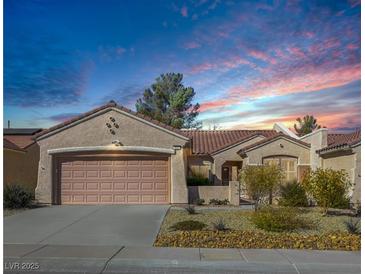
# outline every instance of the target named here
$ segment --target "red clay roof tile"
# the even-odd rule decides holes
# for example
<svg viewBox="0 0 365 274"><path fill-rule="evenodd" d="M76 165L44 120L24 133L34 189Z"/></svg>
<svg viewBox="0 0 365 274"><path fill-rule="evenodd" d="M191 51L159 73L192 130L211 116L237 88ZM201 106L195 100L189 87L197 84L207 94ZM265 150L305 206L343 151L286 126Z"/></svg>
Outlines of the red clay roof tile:
<svg viewBox="0 0 365 274"><path fill-rule="evenodd" d="M290 140L308 147L310 147L310 144L302 141L298 139L292 137L288 135L284 134L280 132L275 132L275 134L269 137L259 141L255 143L245 147L242 149L238 151L239 152L237 153L246 151L262 144L264 144L271 141L277 139L275 138L283 137Z"/></svg>
<svg viewBox="0 0 365 274"><path fill-rule="evenodd" d="M19 147L24 149L25 148L29 146L35 142L32 138L33 138L33 135L5 135L4 138L5 138L9 141L15 144Z"/></svg>
<svg viewBox="0 0 365 274"><path fill-rule="evenodd" d="M357 131L351 133L345 134L328 134L327 143L328 141L328 146L319 150L317 150L317 152L321 152L342 147L348 145L350 146L360 142L361 140L361 130L355 130Z"/></svg>
<svg viewBox="0 0 365 274"><path fill-rule="evenodd" d="M277 134L276 130L184 130L184 133L192 139L192 146L193 154L210 154L240 142L246 139L255 135L261 135L265 137L269 137Z"/></svg>
<svg viewBox="0 0 365 274"><path fill-rule="evenodd" d="M9 149L17 151L25 152L25 150L21 148L12 142L8 140L5 138L3 138L3 145L4 149Z"/></svg>

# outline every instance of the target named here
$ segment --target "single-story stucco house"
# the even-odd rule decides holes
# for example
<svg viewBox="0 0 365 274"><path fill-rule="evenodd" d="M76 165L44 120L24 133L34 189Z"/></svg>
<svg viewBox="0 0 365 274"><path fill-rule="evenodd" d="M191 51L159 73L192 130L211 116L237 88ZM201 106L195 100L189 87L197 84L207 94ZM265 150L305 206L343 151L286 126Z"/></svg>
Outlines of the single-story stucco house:
<svg viewBox="0 0 365 274"><path fill-rule="evenodd" d="M33 138L38 133L43 130L39 128L5 128L3 134L3 146L4 156L3 167L4 173L3 182L7 185L20 185L34 193L35 188L37 185L39 158L39 147Z"/></svg>
<svg viewBox="0 0 365 274"><path fill-rule="evenodd" d="M239 170L246 165L258 165L271 162L279 163L283 169L287 180L300 179L304 172L310 168L327 167L347 170L354 185L353 199L360 199L360 133L346 134L328 134L327 129L322 129L299 138L281 124L276 124L272 130L178 130L118 105L114 101L82 115L38 133L35 138L40 150L40 155L36 196L39 202L58 204L169 204L188 203L187 177L195 173L203 174L216 185L202 190L201 196L227 198L234 204L239 203L238 176Z"/></svg>

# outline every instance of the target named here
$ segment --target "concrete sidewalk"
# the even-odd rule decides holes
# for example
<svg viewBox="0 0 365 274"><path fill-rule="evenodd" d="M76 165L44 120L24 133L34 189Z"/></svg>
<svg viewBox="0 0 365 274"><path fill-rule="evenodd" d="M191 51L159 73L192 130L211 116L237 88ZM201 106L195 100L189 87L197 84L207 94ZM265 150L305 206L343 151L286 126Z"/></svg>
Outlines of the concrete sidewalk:
<svg viewBox="0 0 365 274"><path fill-rule="evenodd" d="M360 273L360 252L324 251L265 249L216 249L194 248L165 248L143 247L99 246L23 245L15 244L6 244L4 248L4 267L5 273L12 273L25 272L18 268L16 262L21 266L29 266L33 265L38 268L24 273L76 273L80 272L87 273L159 273L163 272L174 273L297 273Z"/></svg>

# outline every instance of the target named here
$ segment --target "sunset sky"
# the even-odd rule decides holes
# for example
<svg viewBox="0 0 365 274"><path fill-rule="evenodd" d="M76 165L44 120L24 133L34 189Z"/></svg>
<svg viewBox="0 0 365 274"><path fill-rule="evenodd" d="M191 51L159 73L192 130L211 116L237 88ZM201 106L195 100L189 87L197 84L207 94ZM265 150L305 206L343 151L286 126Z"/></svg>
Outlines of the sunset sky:
<svg viewBox="0 0 365 274"><path fill-rule="evenodd" d="M280 121L291 127L297 117L311 114L318 118L318 123L336 131L348 131L360 126L360 1L344 0L310 1L236 1L232 0L136 1L32 0L4 0L4 123L10 119L13 127L48 127L105 103L112 99L124 106L134 109L135 101L160 73L179 72L184 73L184 85L195 88L197 101L202 105L199 117L206 129L216 124L222 129L238 129L271 128L274 122Z"/></svg>

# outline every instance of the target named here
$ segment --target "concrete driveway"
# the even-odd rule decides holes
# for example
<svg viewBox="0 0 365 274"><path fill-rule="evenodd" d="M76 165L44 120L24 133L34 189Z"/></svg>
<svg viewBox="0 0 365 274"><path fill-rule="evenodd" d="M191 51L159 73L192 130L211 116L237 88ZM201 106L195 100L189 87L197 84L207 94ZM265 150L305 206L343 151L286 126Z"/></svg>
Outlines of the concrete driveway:
<svg viewBox="0 0 365 274"><path fill-rule="evenodd" d="M118 246L152 246L161 224L169 206L145 205L114 205L92 206L63 206L53 206L29 210L19 214L4 218L4 244L40 244L63 245L87 245Z"/></svg>

